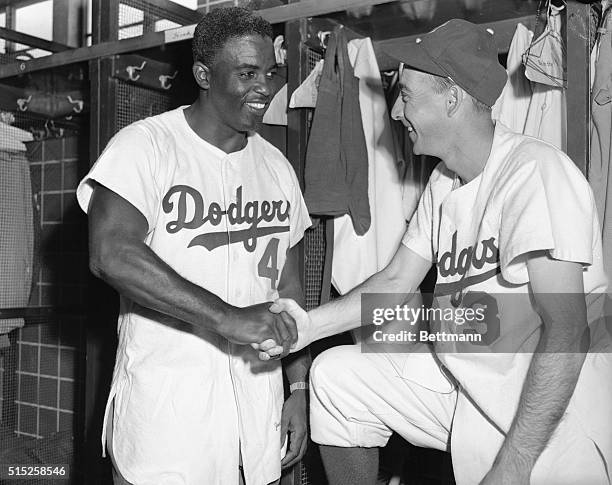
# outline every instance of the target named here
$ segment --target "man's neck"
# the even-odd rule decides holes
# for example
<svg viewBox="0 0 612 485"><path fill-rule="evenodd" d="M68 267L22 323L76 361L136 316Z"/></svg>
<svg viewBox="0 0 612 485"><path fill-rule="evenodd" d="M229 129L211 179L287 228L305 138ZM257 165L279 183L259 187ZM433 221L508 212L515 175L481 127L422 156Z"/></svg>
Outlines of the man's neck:
<svg viewBox="0 0 612 485"><path fill-rule="evenodd" d="M464 129L457 133L447 155L443 159L447 167L458 175L464 183L468 183L479 175L483 171L491 152L495 126L491 120L482 120L466 125Z"/></svg>
<svg viewBox="0 0 612 485"><path fill-rule="evenodd" d="M227 126L215 115L214 110L207 109L205 101L200 98L185 110L185 115L187 122L193 131L202 139L227 153L235 152L245 148L247 141L247 132L238 132Z"/></svg>

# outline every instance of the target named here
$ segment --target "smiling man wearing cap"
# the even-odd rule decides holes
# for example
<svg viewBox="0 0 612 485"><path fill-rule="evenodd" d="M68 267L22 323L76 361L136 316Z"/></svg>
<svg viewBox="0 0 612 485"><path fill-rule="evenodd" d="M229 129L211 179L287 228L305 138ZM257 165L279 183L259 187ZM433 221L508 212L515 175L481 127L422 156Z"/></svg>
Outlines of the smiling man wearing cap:
<svg viewBox="0 0 612 485"><path fill-rule="evenodd" d="M330 484L373 484L376 480L379 447L385 445L393 430L415 445L451 451L457 485L485 484L590 485L610 483L612 444L612 344L600 315L608 283L603 272L600 233L591 188L567 155L543 141L513 133L492 121L490 108L501 92L507 76L498 60L493 33L464 20L452 20L389 53L404 64L400 75L401 94L391 114L409 130L415 153L440 157L400 246L389 265L347 295L306 313L293 300L279 299L271 310L288 312L297 320L299 339L294 351L318 339L357 327L362 323L361 301L364 293L386 293L384 308L399 305L418 288L432 264L436 264L437 276L433 307L445 311L485 308L484 319L471 324L460 318L431 318L425 334L406 328L420 339L402 353L365 353L362 346L335 347L318 356L311 370L311 419L313 440L319 444ZM260 358L266 359L277 350L270 341L260 345Z"/></svg>

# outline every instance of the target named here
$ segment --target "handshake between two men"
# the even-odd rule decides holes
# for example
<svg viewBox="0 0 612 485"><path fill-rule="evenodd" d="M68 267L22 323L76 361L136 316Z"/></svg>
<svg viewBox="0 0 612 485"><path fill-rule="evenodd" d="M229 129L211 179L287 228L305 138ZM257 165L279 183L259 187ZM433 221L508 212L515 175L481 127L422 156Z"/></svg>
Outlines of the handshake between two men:
<svg viewBox="0 0 612 485"><path fill-rule="evenodd" d="M291 353L299 351L311 343L308 335L310 328L310 319L307 313L295 300L288 298L280 298L267 308L271 315L267 315L264 319L267 324L267 337L258 342L249 342L254 349L259 351L259 358L262 360L279 359ZM255 327L258 323L253 318L245 320L252 320ZM255 307L270 305L268 302Z"/></svg>

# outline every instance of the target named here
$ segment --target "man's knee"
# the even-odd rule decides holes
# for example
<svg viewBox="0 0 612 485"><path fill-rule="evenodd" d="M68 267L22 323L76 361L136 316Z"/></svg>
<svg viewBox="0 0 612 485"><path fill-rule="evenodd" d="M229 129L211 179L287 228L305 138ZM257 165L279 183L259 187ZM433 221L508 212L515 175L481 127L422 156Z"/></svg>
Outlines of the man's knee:
<svg viewBox="0 0 612 485"><path fill-rule="evenodd" d="M340 389L351 382L354 369L353 363L356 352L353 346L339 346L325 351L318 356L312 364L310 371L310 380L311 388L315 391L319 389L333 390Z"/></svg>

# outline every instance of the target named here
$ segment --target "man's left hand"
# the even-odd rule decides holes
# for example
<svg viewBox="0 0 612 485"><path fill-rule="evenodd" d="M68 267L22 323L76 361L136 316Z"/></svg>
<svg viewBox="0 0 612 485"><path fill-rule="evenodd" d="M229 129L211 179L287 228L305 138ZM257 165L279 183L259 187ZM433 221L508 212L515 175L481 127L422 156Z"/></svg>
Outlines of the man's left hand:
<svg viewBox="0 0 612 485"><path fill-rule="evenodd" d="M306 450L308 437L307 420L307 390L298 390L293 392L285 402L283 406L281 421L281 447L287 437L288 442L288 446L286 454L281 463L283 469L291 467L299 461L304 455Z"/></svg>

